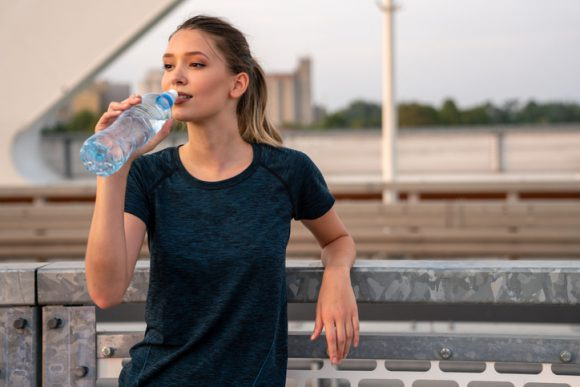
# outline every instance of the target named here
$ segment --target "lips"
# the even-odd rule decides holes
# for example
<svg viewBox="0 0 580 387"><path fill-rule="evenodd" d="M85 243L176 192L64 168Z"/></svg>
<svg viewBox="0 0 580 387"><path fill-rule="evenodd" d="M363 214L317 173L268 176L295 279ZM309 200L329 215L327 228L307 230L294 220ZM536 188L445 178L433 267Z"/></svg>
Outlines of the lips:
<svg viewBox="0 0 580 387"><path fill-rule="evenodd" d="M178 92L178 95L176 99L175 104L180 104L188 101L193 98L193 96L189 94L181 92Z"/></svg>

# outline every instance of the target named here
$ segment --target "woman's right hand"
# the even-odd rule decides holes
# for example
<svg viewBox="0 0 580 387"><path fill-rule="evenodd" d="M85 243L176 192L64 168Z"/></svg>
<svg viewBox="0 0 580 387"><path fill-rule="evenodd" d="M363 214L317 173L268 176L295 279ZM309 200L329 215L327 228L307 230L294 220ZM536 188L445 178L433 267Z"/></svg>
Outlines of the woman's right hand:
<svg viewBox="0 0 580 387"><path fill-rule="evenodd" d="M134 94L120 102L110 102L108 109L100 118L95 127L95 132L103 130L110 126L119 116L124 111L135 105L139 105L142 101L140 95ZM169 119L163 126L161 130L142 147L132 154L128 161L131 162L140 156L152 150L168 136L173 120Z"/></svg>

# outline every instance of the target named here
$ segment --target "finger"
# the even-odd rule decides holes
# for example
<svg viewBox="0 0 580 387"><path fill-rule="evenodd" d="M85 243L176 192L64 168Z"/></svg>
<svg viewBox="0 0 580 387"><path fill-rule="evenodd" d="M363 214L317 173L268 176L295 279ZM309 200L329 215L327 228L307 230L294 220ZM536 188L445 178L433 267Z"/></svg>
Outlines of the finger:
<svg viewBox="0 0 580 387"><path fill-rule="evenodd" d="M95 127L95 131L99 131L104 129L108 127L111 123L115 121L117 118L122 112L120 111L108 111L103 114L97 123Z"/></svg>
<svg viewBox="0 0 580 387"><path fill-rule="evenodd" d="M316 339L320 336L323 327L322 320L319 313L317 312L315 320L315 324L313 332L310 339L312 341Z"/></svg>
<svg viewBox="0 0 580 387"><path fill-rule="evenodd" d="M338 356L337 345L336 328L335 330L334 322L329 320L329 321L324 323L327 342L329 357L332 363L336 363L336 360Z"/></svg>
<svg viewBox="0 0 580 387"><path fill-rule="evenodd" d="M346 329L345 325L343 321L337 321L336 323L337 345L337 354L336 359L339 363L343 359L346 347Z"/></svg>
<svg viewBox="0 0 580 387"><path fill-rule="evenodd" d="M162 127L160 131L161 132L167 134L169 134L170 131L173 123L173 119L171 118L169 119L168 119Z"/></svg>
<svg viewBox="0 0 580 387"><path fill-rule="evenodd" d="M351 346L353 341L353 339L354 333L353 335L354 329L352 323L352 319L349 319L351 320L347 322L345 326L346 328L346 343L345 350L343 354L343 359L347 357Z"/></svg>
<svg viewBox="0 0 580 387"><path fill-rule="evenodd" d="M134 95L120 102L116 102L114 101L109 103L108 111L123 111L134 105L139 104L141 101L141 97L136 95Z"/></svg>
<svg viewBox="0 0 580 387"><path fill-rule="evenodd" d="M358 312L352 317L352 321L354 333L354 347L358 349L360 337L360 329L358 316Z"/></svg>

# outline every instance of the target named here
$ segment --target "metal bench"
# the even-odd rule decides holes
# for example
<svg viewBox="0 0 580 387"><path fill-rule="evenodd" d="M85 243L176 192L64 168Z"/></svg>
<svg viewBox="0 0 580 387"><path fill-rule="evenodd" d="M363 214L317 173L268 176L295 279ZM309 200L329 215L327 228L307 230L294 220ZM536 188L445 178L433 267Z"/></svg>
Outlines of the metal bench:
<svg viewBox="0 0 580 387"><path fill-rule="evenodd" d="M336 209L355 240L360 258L390 258L465 257L502 256L507 258L562 257L576 258L580 256L580 202L541 202L519 203L493 202L429 202L384 204L380 202L359 202L337 201ZM77 258L84 255L93 208L93 203L58 203L18 204L0 204L0 259L56 259ZM309 231L299 222L293 222L290 240L287 252L289 257L305 258L319 255L320 247ZM141 252L141 257L148 257L147 242Z"/></svg>

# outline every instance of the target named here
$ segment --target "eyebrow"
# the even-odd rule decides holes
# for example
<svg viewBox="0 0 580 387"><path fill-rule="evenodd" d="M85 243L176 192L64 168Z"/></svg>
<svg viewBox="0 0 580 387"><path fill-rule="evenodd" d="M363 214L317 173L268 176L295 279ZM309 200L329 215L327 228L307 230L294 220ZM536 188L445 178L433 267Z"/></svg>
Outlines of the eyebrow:
<svg viewBox="0 0 580 387"><path fill-rule="evenodd" d="M184 56L189 56L202 55L209 59L209 57L204 53L200 51L192 51L184 53ZM163 55L163 59L164 58L174 57L174 54L168 53L167 53Z"/></svg>

